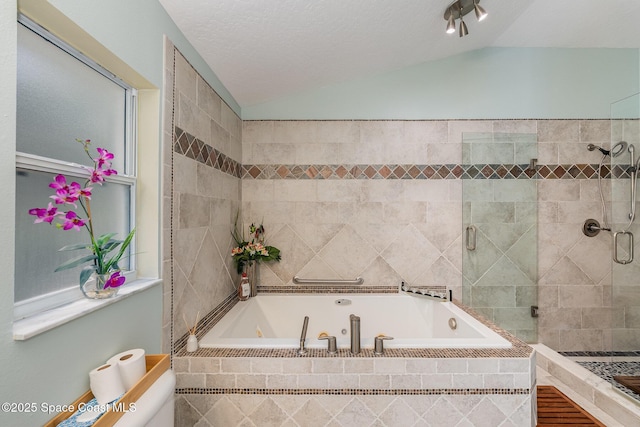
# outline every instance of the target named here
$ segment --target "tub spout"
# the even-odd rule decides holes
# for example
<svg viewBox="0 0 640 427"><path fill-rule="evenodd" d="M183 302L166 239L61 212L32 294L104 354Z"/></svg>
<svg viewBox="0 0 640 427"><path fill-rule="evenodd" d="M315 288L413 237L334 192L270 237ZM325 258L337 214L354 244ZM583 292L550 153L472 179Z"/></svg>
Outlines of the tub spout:
<svg viewBox="0 0 640 427"><path fill-rule="evenodd" d="M350 350L352 354L359 354L361 350L360 335L360 317L353 314L350 314L351 343Z"/></svg>
<svg viewBox="0 0 640 427"><path fill-rule="evenodd" d="M307 354L307 350L305 349L304 345L306 338L307 329L309 320L309 316L305 316L301 333L300 342L300 346L298 351L298 355L305 355Z"/></svg>

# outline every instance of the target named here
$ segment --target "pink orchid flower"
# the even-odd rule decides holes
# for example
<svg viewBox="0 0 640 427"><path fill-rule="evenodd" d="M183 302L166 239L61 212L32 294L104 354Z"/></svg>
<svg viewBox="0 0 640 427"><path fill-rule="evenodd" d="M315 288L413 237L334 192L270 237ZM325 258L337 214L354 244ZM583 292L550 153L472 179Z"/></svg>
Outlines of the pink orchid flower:
<svg viewBox="0 0 640 427"><path fill-rule="evenodd" d="M116 288L124 284L126 279L123 275L122 277L120 271L115 271L105 283L104 287L105 289L110 287L112 288Z"/></svg>
<svg viewBox="0 0 640 427"><path fill-rule="evenodd" d="M55 189L57 193L59 191L63 191L67 192L69 187L66 181L66 177L63 175L59 174L54 178L54 182L50 183L48 187Z"/></svg>
<svg viewBox="0 0 640 427"><path fill-rule="evenodd" d="M65 221L62 225L63 230L67 230L74 229L79 231L85 224L85 221L77 216L77 214L73 211L68 211L65 216Z"/></svg>
<svg viewBox="0 0 640 427"><path fill-rule="evenodd" d="M105 168L103 167L110 168L111 164L111 160L115 159L114 158L114 155L107 150L102 148L97 148L98 154L99 152L99 157L93 160L97 163L97 167L101 169Z"/></svg>
<svg viewBox="0 0 640 427"><path fill-rule="evenodd" d="M109 169L93 168L85 167L85 169L89 171L90 175L89 181L101 185L105 180L105 176L109 176L117 174L117 171L113 169Z"/></svg>
<svg viewBox="0 0 640 427"><path fill-rule="evenodd" d="M64 212L58 212L58 208L53 206L52 203L48 203L48 208L34 208L29 210L29 214L37 217L34 223L39 223L43 222L52 223L56 216L64 215Z"/></svg>

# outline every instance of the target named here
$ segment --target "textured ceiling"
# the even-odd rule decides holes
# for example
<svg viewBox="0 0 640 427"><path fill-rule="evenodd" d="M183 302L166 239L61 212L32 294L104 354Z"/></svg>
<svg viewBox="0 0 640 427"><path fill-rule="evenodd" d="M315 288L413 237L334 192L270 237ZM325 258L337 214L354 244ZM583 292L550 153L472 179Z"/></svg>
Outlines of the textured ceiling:
<svg viewBox="0 0 640 427"><path fill-rule="evenodd" d="M571 48L610 47L640 48L640 0L480 0L489 15L482 23L477 22L472 12L465 18L470 34L463 38L445 33L444 11L452 0L170 0L158 0L239 104L243 107L264 102L290 94L334 83L377 74L485 47L567 47Z"/></svg>

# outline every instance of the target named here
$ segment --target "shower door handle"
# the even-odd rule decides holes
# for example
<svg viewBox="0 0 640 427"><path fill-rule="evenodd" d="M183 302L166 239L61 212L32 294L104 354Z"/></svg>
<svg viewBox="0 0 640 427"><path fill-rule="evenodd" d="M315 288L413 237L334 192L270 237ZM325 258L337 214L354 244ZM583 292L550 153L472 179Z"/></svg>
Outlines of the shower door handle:
<svg viewBox="0 0 640 427"><path fill-rule="evenodd" d="M476 249L477 236L477 230L475 226L474 225L470 225L466 227L466 249L470 251L472 251Z"/></svg>
<svg viewBox="0 0 640 427"><path fill-rule="evenodd" d="M634 249L633 234L628 231L620 231L613 234L613 259L616 263L625 265L631 263L634 257ZM628 243L629 241L628 251L629 257L626 259L618 259L618 235L628 235Z"/></svg>

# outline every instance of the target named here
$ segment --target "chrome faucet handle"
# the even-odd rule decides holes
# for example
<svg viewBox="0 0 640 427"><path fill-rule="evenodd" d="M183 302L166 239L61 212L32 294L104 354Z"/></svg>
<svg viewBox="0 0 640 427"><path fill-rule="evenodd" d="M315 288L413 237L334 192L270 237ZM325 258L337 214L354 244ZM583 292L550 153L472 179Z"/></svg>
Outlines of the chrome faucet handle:
<svg viewBox="0 0 640 427"><path fill-rule="evenodd" d="M307 328L308 328L309 316L305 316L301 333L299 350L297 352L298 355L303 356L307 354L308 352L305 348L304 346L306 338Z"/></svg>
<svg viewBox="0 0 640 427"><path fill-rule="evenodd" d="M391 340L394 338L389 336L381 335L380 335L375 337L374 342L374 354L377 355L382 355L384 354L384 350L383 341L386 340Z"/></svg>
<svg viewBox="0 0 640 427"><path fill-rule="evenodd" d="M323 333L318 336L319 341L320 340L327 340L328 344L328 354L337 354L337 348L336 337L334 336L330 336L325 333Z"/></svg>

